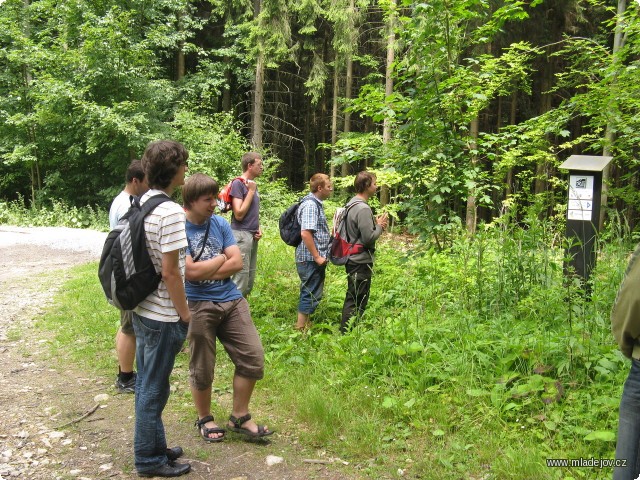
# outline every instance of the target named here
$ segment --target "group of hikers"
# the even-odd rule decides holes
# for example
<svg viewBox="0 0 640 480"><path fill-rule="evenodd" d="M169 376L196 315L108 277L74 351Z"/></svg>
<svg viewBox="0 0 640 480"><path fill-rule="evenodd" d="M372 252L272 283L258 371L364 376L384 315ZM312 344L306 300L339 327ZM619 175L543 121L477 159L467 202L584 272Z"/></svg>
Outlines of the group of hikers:
<svg viewBox="0 0 640 480"><path fill-rule="evenodd" d="M142 205L152 197L163 195L169 197L182 185L183 206L169 200L159 204L144 220L146 247L161 280L157 288L132 310L121 310L121 325L116 335L116 350L119 366L115 385L119 392L135 393L134 461L139 477L176 477L190 472L190 464L176 461L184 454L181 447L168 448L161 416L170 392L169 376L186 338L189 344L189 380L197 417L194 425L205 442L222 442L229 430L253 438L269 437L274 431L253 421L248 407L255 384L264 374L264 351L247 302L255 281L258 245L262 235L259 218L260 200L256 180L263 172L263 157L255 152L246 153L241 160L243 174L230 182L231 222L215 214L219 189L218 182L206 175L197 172L185 180L189 153L182 144L167 139L149 143L140 160L134 160L127 168L125 189L112 201L109 217L112 230L129 209L134 196ZM323 203L333 192L331 178L318 172L309 181L310 193L301 200L297 213L302 241L296 248L295 261L301 283L295 329L306 330L322 296L331 238ZM364 247L350 258L345 266L348 280L340 327L341 332L346 332L355 318L362 316L368 302L376 241L387 227L387 215L375 217L367 202L377 191L376 176L364 170L356 175L354 183L356 194L347 204L349 214L345 220L346 236ZM223 345L234 365L232 412L225 426L216 423L211 412L212 385L216 358L216 338Z"/></svg>
<svg viewBox="0 0 640 480"><path fill-rule="evenodd" d="M162 140L149 143L141 159L132 161L125 174L126 187L112 202L109 217L112 230L127 219L126 214L150 200L144 220L144 241L156 273L161 279L156 289L152 283L139 297L152 290L133 310L121 310L121 325L115 338L119 369L115 384L118 392L135 394L134 463L140 477L176 477L190 472L190 464L176 461L184 454L181 447L168 448L161 416L170 393L169 376L186 338L189 342L189 380L197 417L195 424L202 439L207 442L222 442L229 430L256 439L272 435L273 430L254 421L248 409L255 384L264 375L264 350L246 302L255 282L258 244L263 235L260 225L260 200L256 180L263 172L263 157L255 152L246 153L241 160L243 173L227 186L232 221L214 214L218 203L219 186L213 178L197 172L185 181L188 153L183 145L174 141ZM632 256L612 311L612 330L623 354L632 361L620 404L614 475L615 480L636 480L640 474L640 304L637 289L640 278L640 245ZM363 313L368 303L377 240L387 227L387 215L375 217L367 202L377 191L376 176L363 170L354 177L355 196L348 201L341 216L341 234L351 248L345 264L348 282L339 329L344 334ZM295 329L306 331L310 326L310 319L323 295L326 268L330 254L331 236L323 204L333 193L333 181L324 173L316 173L309 180L309 194L300 200L296 215L300 228L300 240L294 252L300 287ZM212 386L216 357L216 340L220 341L234 365L232 411L226 424L218 425L211 414ZM171 195L182 185L183 206L171 201Z"/></svg>

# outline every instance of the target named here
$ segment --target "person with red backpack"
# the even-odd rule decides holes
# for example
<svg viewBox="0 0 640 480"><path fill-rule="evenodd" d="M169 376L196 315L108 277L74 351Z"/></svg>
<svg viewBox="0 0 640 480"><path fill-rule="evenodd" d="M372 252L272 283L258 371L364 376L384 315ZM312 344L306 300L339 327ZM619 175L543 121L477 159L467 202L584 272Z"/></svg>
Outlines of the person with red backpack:
<svg viewBox="0 0 640 480"><path fill-rule="evenodd" d="M376 195L377 187L375 174L365 171L360 171L356 176L354 183L356 194L346 205L349 210L349 214L345 219L346 241L352 243L360 243L364 245L364 250L360 253L350 255L345 267L348 279L348 285L343 306L340 331L345 334L349 328L352 317L360 318L364 312L368 302L372 277L376 242L388 225L388 218L386 214L375 217L368 203L369 199Z"/></svg>
<svg viewBox="0 0 640 480"><path fill-rule="evenodd" d="M243 262L243 269L231 278L246 299L250 293L254 284L256 271L258 243L262 236L259 219L260 199L255 179L263 173L263 163L262 156L254 151L243 154L242 161L243 174L239 178L232 180L230 192L232 213L231 228L242 256Z"/></svg>

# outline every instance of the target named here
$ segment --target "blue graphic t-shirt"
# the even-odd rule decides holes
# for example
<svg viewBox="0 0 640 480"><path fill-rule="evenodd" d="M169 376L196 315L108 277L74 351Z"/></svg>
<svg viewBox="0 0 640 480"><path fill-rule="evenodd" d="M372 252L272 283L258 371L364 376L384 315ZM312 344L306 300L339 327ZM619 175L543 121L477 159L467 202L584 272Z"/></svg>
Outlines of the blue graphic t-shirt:
<svg viewBox="0 0 640 480"><path fill-rule="evenodd" d="M185 281L185 287L187 298L193 301L211 301L220 303L234 300L243 297L230 277L223 280ZM226 248L237 244L229 225L223 217L213 215L210 219L210 230L204 250L198 261L205 261L223 253ZM188 245L186 253L193 258L199 254L203 247L203 243L206 231L206 222L202 225L194 224L186 220L186 230Z"/></svg>

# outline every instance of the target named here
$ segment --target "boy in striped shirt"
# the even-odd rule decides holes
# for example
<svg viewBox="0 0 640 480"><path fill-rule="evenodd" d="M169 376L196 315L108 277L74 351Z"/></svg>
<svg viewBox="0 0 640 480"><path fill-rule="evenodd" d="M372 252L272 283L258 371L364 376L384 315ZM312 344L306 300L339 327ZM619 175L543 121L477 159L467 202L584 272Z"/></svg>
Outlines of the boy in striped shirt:
<svg viewBox="0 0 640 480"><path fill-rule="evenodd" d="M185 214L181 206L172 201L166 201L154 209L145 219L146 245L157 272L161 273L162 279L157 289L146 297L134 310L133 323L136 339L136 360L138 369L135 392L135 421L134 444L135 467L140 477L174 477L190 472L190 464L174 461L183 454L181 447L167 448L164 427L161 416L168 399L170 390L169 377L174 365L176 355L180 350L186 337L191 316L187 303L184 286L186 234L185 227ZM162 195L170 196L176 188L184 184L188 153L180 143L166 140L149 143L141 159L150 189L141 199L141 205L153 196Z"/></svg>

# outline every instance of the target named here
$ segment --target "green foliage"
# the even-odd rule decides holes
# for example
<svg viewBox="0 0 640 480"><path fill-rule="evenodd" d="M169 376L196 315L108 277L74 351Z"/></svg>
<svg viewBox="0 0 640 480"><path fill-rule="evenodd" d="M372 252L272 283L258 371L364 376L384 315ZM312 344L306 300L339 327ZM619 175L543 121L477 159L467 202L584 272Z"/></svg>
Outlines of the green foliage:
<svg viewBox="0 0 640 480"><path fill-rule="evenodd" d="M0 224L4 224L28 227L43 226L61 226L75 228L82 228L105 231L109 224L107 212L96 207L87 206L79 208L75 206L70 206L63 201L55 200L44 206L36 206L26 207L22 199L9 202L0 201Z"/></svg>
<svg viewBox="0 0 640 480"><path fill-rule="evenodd" d="M240 173L240 158L248 149L246 142L239 134L237 125L230 114L223 113L207 116L194 113L187 110L177 111L172 126L175 132L173 137L188 146L190 152L189 165L189 172L205 173L215 179L222 185L233 177Z"/></svg>
<svg viewBox="0 0 640 480"><path fill-rule="evenodd" d="M630 2L618 22L610 2L542 2L465 0L429 2L278 0L189 3L181 0L96 3L85 0L70 2L5 0L0 13L0 195L5 199L25 198L36 205L54 197L76 206L95 203L106 206L121 185L122 173L131 159L139 157L149 140L172 137L185 142L195 167L223 181L235 173L234 156L245 149L243 137L252 129L251 96L257 66L264 67L264 95L262 99L265 145L284 160L274 178L286 175L289 183L300 184L301 172L309 170L311 154L328 137L330 96L335 94L341 114L350 114L352 130L332 146L332 163L379 169L397 182L391 201L410 230L447 248L458 226L465 223L468 205L488 222L499 215L506 199L520 215L532 204L553 215L563 184L555 167L567 153L609 151L616 159L610 198L627 208L631 223L640 201L637 190L638 98L638 8ZM354 66L352 99L340 98L346 61ZM617 26L623 35L620 49L613 53L610 42ZM316 155L314 168L326 168L327 155ZM396 57L385 73L387 49L395 49ZM387 72L394 91L386 96ZM382 140L383 123L392 140Z"/></svg>
<svg viewBox="0 0 640 480"><path fill-rule="evenodd" d="M262 0L260 4L261 9L249 30L248 35L245 39L245 45L252 58L262 57L266 62L267 67L276 69L279 61L290 57L291 30L290 17L290 4L285 0Z"/></svg>
<svg viewBox="0 0 640 480"><path fill-rule="evenodd" d="M516 454L495 468L512 472L521 467L537 478L549 478L543 458L578 457L584 452L597 452L604 457L612 456L612 447L607 441L615 430L616 412L609 407L617 401L626 370L606 325L611 304L624 267L625 249L610 249L602 253L591 299L575 286L564 287L560 246L553 246L557 231L533 218L526 231L507 223L489 227L472 242L461 236L447 252L428 251L419 256L401 254L408 248L398 241L380 246L369 309L364 319L349 336L337 337L336 330L344 288L344 273L329 270L327 298L315 315L317 324L307 338L289 331L295 315L295 294L279 316L271 304L255 299L252 306L261 323L262 340L270 345L269 360L281 389L297 393L286 406L299 412L300 419L315 426L312 431L335 448L364 463L368 454L387 453L389 465L397 466L417 448L423 449L425 437L434 458L446 459L435 471L459 468L464 472L475 472L492 450L517 444L531 459L523 463ZM268 267L279 280L277 284L259 286L269 299L278 291L296 291L295 276L286 288L281 277L287 265L270 257ZM362 422L376 422L378 437L355 432ZM416 475L434 475L432 462L412 466ZM346 440L330 442L336 425ZM468 452L464 459L447 454L453 448ZM327 401L322 407L315 399L319 390ZM360 398L360 406L351 399ZM350 411L345 418L339 412Z"/></svg>

